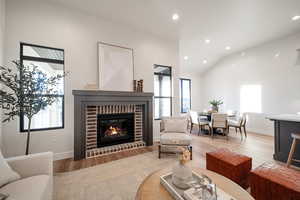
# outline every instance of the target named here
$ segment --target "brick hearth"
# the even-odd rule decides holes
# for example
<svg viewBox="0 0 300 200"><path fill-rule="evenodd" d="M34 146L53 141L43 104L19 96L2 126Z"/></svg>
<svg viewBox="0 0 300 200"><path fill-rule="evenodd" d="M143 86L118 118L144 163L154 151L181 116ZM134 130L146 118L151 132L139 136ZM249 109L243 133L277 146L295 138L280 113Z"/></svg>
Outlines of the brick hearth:
<svg viewBox="0 0 300 200"><path fill-rule="evenodd" d="M143 110L142 105L127 104L129 105L112 105L90 106L86 106L86 158L98 156L130 149L144 147L145 143L143 140ZM135 138L134 142L116 145L109 146L107 147L97 148L97 114L120 114L122 113L134 113L135 118L134 133Z"/></svg>

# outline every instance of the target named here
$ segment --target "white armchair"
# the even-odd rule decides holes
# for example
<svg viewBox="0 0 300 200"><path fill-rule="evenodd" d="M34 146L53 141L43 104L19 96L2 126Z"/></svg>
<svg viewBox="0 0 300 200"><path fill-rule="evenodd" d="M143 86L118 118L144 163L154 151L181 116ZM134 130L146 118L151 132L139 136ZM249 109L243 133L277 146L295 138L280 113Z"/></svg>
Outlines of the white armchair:
<svg viewBox="0 0 300 200"><path fill-rule="evenodd" d="M160 142L159 146L158 157L161 158L161 153L175 153L181 151L178 149L183 147L186 148L190 151L190 159L192 159L192 155L191 136L189 135L188 128L188 121L187 117L172 117L168 118L165 118L161 120L160 129Z"/></svg>
<svg viewBox="0 0 300 200"><path fill-rule="evenodd" d="M0 193L9 194L8 200L52 200L53 186L53 153L47 152L43 153L34 154L26 156L22 156L6 159L11 168L18 173L21 177L21 179L10 183L0 188Z"/></svg>

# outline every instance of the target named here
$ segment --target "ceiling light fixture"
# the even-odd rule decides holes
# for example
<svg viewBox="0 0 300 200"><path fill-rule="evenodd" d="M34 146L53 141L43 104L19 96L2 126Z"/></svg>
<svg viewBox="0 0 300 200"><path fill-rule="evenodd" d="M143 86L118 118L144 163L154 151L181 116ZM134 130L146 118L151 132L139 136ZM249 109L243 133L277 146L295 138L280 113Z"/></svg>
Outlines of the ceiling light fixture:
<svg viewBox="0 0 300 200"><path fill-rule="evenodd" d="M209 44L211 41L208 39L206 39L205 42L207 44Z"/></svg>
<svg viewBox="0 0 300 200"><path fill-rule="evenodd" d="M208 61L205 59L203 60L203 64L207 64Z"/></svg>
<svg viewBox="0 0 300 200"><path fill-rule="evenodd" d="M172 15L172 19L175 21L177 21L179 19L179 15L176 13Z"/></svg>
<svg viewBox="0 0 300 200"><path fill-rule="evenodd" d="M226 46L225 49L226 50L230 50L232 48L230 46Z"/></svg>
<svg viewBox="0 0 300 200"><path fill-rule="evenodd" d="M298 15L294 16L293 15L292 20L295 21L300 19L300 16Z"/></svg>
<svg viewBox="0 0 300 200"><path fill-rule="evenodd" d="M184 56L184 60L188 60L189 57L188 56Z"/></svg>

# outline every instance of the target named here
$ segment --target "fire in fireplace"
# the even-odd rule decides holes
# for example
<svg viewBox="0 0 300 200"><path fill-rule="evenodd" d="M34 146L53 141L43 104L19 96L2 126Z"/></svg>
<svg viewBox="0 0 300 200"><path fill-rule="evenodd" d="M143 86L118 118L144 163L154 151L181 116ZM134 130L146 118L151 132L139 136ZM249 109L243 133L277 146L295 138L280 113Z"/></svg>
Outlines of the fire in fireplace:
<svg viewBox="0 0 300 200"><path fill-rule="evenodd" d="M100 147L108 146L118 144L130 142L134 142L134 113L120 113L118 114L99 114L97 117L97 123L98 127L97 132L97 146Z"/></svg>

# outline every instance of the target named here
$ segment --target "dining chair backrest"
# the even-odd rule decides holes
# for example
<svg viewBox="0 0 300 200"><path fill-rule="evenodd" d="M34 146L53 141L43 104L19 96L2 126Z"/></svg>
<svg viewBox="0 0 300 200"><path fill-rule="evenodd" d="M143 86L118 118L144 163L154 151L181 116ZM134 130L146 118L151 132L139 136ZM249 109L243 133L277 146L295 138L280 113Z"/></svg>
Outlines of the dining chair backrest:
<svg viewBox="0 0 300 200"><path fill-rule="evenodd" d="M227 128L227 114L213 113L212 116L212 127L217 128Z"/></svg>
<svg viewBox="0 0 300 200"><path fill-rule="evenodd" d="M190 111L190 115L191 121L193 124L198 124L199 123L199 119L198 112L194 111Z"/></svg>

